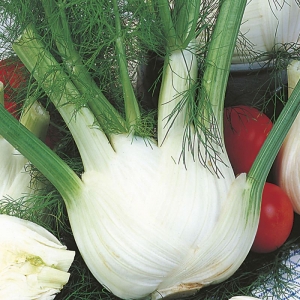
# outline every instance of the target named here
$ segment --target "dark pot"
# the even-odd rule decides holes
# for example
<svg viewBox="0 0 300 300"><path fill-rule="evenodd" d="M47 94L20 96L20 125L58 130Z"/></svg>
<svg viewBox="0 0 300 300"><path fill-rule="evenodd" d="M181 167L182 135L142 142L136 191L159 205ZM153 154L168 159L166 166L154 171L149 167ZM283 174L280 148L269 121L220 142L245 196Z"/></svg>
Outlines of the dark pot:
<svg viewBox="0 0 300 300"><path fill-rule="evenodd" d="M231 66L225 98L225 106L232 106L242 104L253 106L263 110L267 115L274 116L274 112L279 113L282 108L282 103L277 103L276 98L282 98L282 93L286 93L287 81L286 71L277 71L271 63L261 62L262 63L244 64L232 64ZM160 82L158 79L163 66L163 60L152 54L149 57L148 64L140 67L138 73L137 87L139 98L143 107L147 109L155 109L157 105L160 86Z"/></svg>

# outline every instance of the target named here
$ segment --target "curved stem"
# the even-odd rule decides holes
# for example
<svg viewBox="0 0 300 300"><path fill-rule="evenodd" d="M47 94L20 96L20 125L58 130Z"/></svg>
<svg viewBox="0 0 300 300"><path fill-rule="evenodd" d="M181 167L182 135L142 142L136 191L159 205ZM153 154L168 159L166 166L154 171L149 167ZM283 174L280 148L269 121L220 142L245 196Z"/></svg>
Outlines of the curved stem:
<svg viewBox="0 0 300 300"><path fill-rule="evenodd" d="M273 127L258 154L247 176L248 180L254 180L257 187L262 189L272 165L289 130L297 116L300 110L300 80L296 86L288 100L287 103L281 112Z"/></svg>

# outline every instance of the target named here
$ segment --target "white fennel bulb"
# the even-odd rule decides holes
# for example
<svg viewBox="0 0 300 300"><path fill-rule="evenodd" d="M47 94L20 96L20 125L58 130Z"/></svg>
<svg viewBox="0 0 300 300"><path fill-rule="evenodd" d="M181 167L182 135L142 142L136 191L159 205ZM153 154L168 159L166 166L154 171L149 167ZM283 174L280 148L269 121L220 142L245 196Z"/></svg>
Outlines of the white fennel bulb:
<svg viewBox="0 0 300 300"><path fill-rule="evenodd" d="M0 187L0 201L12 201L19 200L23 202L38 190L42 186L38 180L34 180L33 171L30 170L32 166L26 158L5 139L0 135L0 148L1 154L0 171L0 175L2 179ZM49 114L40 103L35 102L24 110L20 118L20 123L37 136L37 137L42 139L45 135L47 131L50 119ZM3 85L0 81L0 90L3 89Z"/></svg>
<svg viewBox="0 0 300 300"><path fill-rule="evenodd" d="M241 175L238 179L234 179L231 167L222 167L224 178L218 178L190 156L185 167L182 162L174 161L174 151L181 142L181 138L171 139L174 147L165 145L159 148L154 144L146 146L144 140L119 135L114 144L115 152L110 164L96 171L86 171L82 176L83 186L79 196L81 202L68 205L68 212L74 235L83 257L95 277L111 291L118 296L125 299L137 299L153 293L152 300L166 295L188 290L196 291L202 287L228 278L239 266L248 252L253 236L251 232L255 231L255 225L248 224L245 212L248 202L243 195L247 186L245 174ZM239 218L229 218L228 211L235 214ZM247 225L249 233L243 232Z"/></svg>
<svg viewBox="0 0 300 300"><path fill-rule="evenodd" d="M44 228L32 222L28 221L12 216L4 215L0 215L0 298L10 300L29 300L33 299L48 300L54 299L56 295L68 281L70 275L68 271L74 259L75 252L69 250L57 240L57 238Z"/></svg>
<svg viewBox="0 0 300 300"><path fill-rule="evenodd" d="M300 126L300 115L299 113L285 139L276 159L276 172L275 174L278 185L286 192L290 199L293 205L294 209L296 213L300 214L300 158L299 160L300 146L299 132ZM296 85L300 79L300 60L294 60L290 62L287 68L288 82L288 95L291 95Z"/></svg>
<svg viewBox="0 0 300 300"><path fill-rule="evenodd" d="M212 150L199 140L209 138L200 130L196 132L194 126L185 124L189 105L183 105L174 118L172 114L185 97L195 97L194 93L186 93L194 87L197 74L197 60L193 50L193 41L186 50L174 50L166 60L165 68L159 103L158 126L158 141L147 139L129 134L111 134L109 140L104 132L92 127L94 116L88 107L81 108L73 119L74 106L70 103L62 103L66 96L59 89L52 99L61 99L58 108L69 127L80 151L85 170L81 180L76 176L67 185L60 180L61 188L57 186L65 200L73 233L81 254L92 273L107 289L122 299L135 299L144 298L159 299L168 295L184 295L194 293L204 286L220 282L232 275L241 264L251 248L258 223L257 202L249 200L252 192L250 181L246 180L245 173L235 178L221 138L220 145L209 140L215 146ZM48 64L56 64L38 42L33 48L45 57L40 70ZM188 127L191 132L193 143L187 143L182 148L184 133ZM37 43L32 37L27 41L25 33L20 44L25 51L27 43ZM66 85L67 95L77 93L75 88L69 81ZM17 42L13 48L22 56ZM44 82L46 91L51 78ZM205 162L198 157L205 153ZM34 32L28 31L29 37Z"/></svg>
<svg viewBox="0 0 300 300"><path fill-rule="evenodd" d="M85 172L80 177L49 149L27 132L13 125L0 107L0 131L14 145L21 145L20 150L56 187L65 201L72 230L81 255L96 279L115 295L123 299L159 299L169 296L179 298L197 291L205 286L223 281L233 274L243 262L251 247L257 230L262 188L275 155L273 150L280 147L280 138L271 140L275 133L269 133L270 144L258 157L248 175L242 174L235 178L224 147L223 132L223 114L224 98L232 54L246 1L227 0L223 1L205 59L203 74L199 83L198 68L200 60L196 38L200 2L196 0L186 1L175 1L171 12L168 0L156 2L151 11L162 22L158 38L167 43L158 106L155 135L140 136L139 126L142 119L138 102L133 91L128 72L123 30L136 30L132 27L122 28L117 0L106 2L114 13L115 27L110 32L118 33L109 42L115 41L117 68L120 72L120 85L123 90L125 118L121 117L92 81L73 44L71 35L49 22L57 50L62 58L62 67L47 49L35 29L29 26L14 44L13 49L54 104L70 129L79 151ZM68 29L63 9L59 9L59 21ZM30 149L23 144L25 138L35 142L35 146ZM18 141L9 136L10 130L20 132ZM152 1L138 1L140 5L152 5ZM46 16L52 12L45 1ZM144 11L139 6L136 15ZM282 137L287 126L282 126ZM79 102L88 95L88 101ZM150 20L140 17L139 22ZM293 118L285 118L286 122Z"/></svg>
<svg viewBox="0 0 300 300"><path fill-rule="evenodd" d="M233 63L246 63L250 61L259 59L260 60L268 59L268 54L277 50L285 44L287 44L287 51L290 47L290 52L295 46L290 45L298 43L299 48L300 21L300 5L298 0L279 0L274 1L264 0L248 0L240 28L240 36L237 42L234 54L232 60Z"/></svg>

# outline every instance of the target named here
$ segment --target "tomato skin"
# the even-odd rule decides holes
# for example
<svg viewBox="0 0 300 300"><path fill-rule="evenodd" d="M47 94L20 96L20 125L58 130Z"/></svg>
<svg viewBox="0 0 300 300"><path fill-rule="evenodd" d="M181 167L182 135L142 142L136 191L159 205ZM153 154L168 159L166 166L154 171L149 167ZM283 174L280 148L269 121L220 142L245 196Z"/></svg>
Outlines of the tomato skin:
<svg viewBox="0 0 300 300"><path fill-rule="evenodd" d="M28 73L25 67L21 61L15 58L11 57L0 61L0 80L4 86L4 106L15 118L19 118L20 105L14 99L17 91L25 86L27 81Z"/></svg>
<svg viewBox="0 0 300 300"><path fill-rule="evenodd" d="M270 119L264 114L255 108L243 105L232 107L228 107L224 109L224 137L226 150L233 169L235 174L248 173L260 149L267 137L273 125Z"/></svg>
<svg viewBox="0 0 300 300"><path fill-rule="evenodd" d="M294 214L293 207L288 196L286 194L279 186L267 182L264 187L262 196L262 200L259 224L255 239L251 249L253 252L262 253L268 253L274 251L284 244L291 232L294 220Z"/></svg>
<svg viewBox="0 0 300 300"><path fill-rule="evenodd" d="M2 81L6 89L8 94L12 94L13 90L18 88L22 86L26 81L27 72L25 67L23 63L17 59L13 58L8 58L1 61L0 62L0 81Z"/></svg>

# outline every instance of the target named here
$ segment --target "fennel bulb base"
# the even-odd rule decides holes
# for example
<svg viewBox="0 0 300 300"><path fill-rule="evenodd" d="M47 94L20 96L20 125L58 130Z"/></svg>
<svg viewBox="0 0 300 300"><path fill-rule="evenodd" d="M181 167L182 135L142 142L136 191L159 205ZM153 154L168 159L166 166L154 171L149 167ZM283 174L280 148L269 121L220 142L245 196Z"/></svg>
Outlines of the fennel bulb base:
<svg viewBox="0 0 300 300"><path fill-rule="evenodd" d="M181 284L168 289L160 290L153 292L150 297L149 300L157 300L162 299L167 300L180 299L188 297L193 296L202 288L205 286L199 283L191 283L189 284Z"/></svg>

